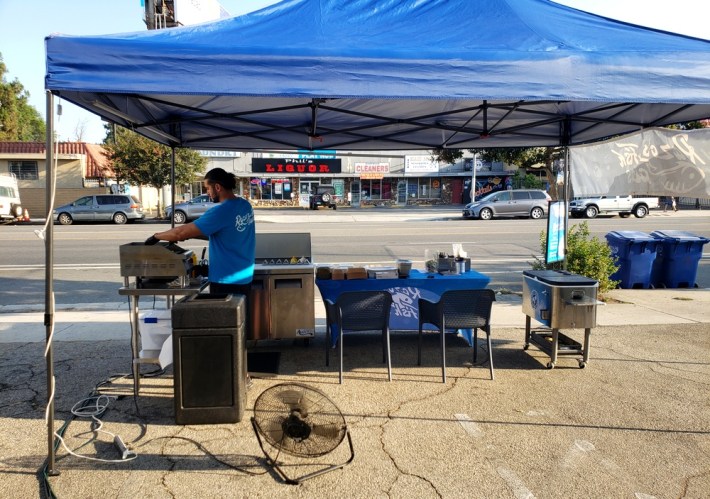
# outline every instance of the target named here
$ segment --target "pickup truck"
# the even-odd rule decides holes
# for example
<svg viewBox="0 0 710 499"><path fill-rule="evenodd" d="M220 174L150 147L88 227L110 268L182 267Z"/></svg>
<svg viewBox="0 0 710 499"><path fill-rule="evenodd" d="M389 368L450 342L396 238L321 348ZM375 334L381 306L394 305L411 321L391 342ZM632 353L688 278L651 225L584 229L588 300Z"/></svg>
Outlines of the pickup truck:
<svg viewBox="0 0 710 499"><path fill-rule="evenodd" d="M646 216L651 208L659 208L659 197L612 196L604 196L574 199L570 204L570 215L574 218L594 218L599 214L618 214L620 217L625 218L632 214L638 218L642 218Z"/></svg>

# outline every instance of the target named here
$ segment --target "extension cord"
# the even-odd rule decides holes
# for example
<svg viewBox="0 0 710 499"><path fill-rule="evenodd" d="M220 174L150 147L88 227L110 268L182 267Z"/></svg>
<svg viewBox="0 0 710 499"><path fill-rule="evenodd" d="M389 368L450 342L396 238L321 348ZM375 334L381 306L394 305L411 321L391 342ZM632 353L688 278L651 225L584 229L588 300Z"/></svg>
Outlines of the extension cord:
<svg viewBox="0 0 710 499"><path fill-rule="evenodd" d="M121 459L125 460L131 458L135 458L136 454L132 451L128 449L124 443L119 435L115 435L113 440L114 444L117 448L121 454Z"/></svg>

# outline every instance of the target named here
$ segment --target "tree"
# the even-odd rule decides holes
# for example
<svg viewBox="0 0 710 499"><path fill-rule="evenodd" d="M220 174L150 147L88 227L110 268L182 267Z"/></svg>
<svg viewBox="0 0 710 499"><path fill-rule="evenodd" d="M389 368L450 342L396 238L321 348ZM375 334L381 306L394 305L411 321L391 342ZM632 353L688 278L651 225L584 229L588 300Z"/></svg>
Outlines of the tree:
<svg viewBox="0 0 710 499"><path fill-rule="evenodd" d="M542 181L536 176L526 172L525 170L520 169L515 172L513 176L512 183L514 189L544 189L544 185Z"/></svg>
<svg viewBox="0 0 710 499"><path fill-rule="evenodd" d="M0 141L44 141L46 137L46 128L44 120L36 109L28 103L29 94L17 79L7 83L5 76L7 69L0 53Z"/></svg>
<svg viewBox="0 0 710 499"><path fill-rule="evenodd" d="M554 199L561 199L562 193L558 192L554 167L554 163L561 153L561 148L553 147L534 147L530 148L509 148L475 149L469 151L478 154L480 158L486 161L498 161L510 164L514 164L525 170L532 168L543 169L546 175L550 189L550 196ZM454 163L464 155L462 150L438 148L433 151L433 156L436 160L447 163Z"/></svg>
<svg viewBox="0 0 710 499"><path fill-rule="evenodd" d="M532 169L540 169L545 172L549 187L549 193L553 200L562 198L562 192L558 192L557 175L554 169L554 163L561 153L562 148L554 147L534 147L530 148L503 148L484 150L484 158L490 161L500 161L510 164L515 164L525 170Z"/></svg>
<svg viewBox="0 0 710 499"><path fill-rule="evenodd" d="M170 184L171 148L153 141L125 128L117 127L109 133L104 144L106 157L111 161L117 181L149 186L157 188L159 192L159 200L158 213L162 215L162 187ZM175 155L175 172L176 184L189 184L204 171L207 161L195 151L187 149L178 148Z"/></svg>

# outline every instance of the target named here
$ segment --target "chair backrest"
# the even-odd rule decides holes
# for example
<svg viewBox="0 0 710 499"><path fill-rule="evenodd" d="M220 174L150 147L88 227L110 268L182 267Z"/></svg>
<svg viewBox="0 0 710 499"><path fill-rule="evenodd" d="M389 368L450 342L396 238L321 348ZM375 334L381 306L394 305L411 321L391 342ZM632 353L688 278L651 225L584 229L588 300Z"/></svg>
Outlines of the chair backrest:
<svg viewBox="0 0 710 499"><path fill-rule="evenodd" d="M445 322L446 328L481 328L489 325L492 309L492 304L495 299L495 292L490 289L476 289L472 290L453 290L444 292L441 296L439 303L439 313L443 315Z"/></svg>
<svg viewBox="0 0 710 499"><path fill-rule="evenodd" d="M342 329L354 331L381 330L388 326L392 301L392 295L386 291L354 291L341 293L334 304L337 311L337 318L332 316L330 320L339 321Z"/></svg>

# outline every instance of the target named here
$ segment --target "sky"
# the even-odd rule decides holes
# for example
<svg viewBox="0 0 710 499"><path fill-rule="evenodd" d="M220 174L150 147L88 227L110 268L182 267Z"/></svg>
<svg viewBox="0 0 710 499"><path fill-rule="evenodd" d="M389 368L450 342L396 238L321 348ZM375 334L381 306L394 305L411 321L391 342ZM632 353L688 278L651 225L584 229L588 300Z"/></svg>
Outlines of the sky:
<svg viewBox="0 0 710 499"><path fill-rule="evenodd" d="M70 35L90 35L139 31L146 30L143 22L144 10L140 0L73 0L69 2L53 0L0 0L0 53L7 68L6 81L18 79L30 94L29 102L44 118L46 105L44 90L45 60L44 38L52 32ZM557 0L561 4L614 19L710 40L707 0ZM55 104L61 104L63 115L55 117L55 128L61 141L75 140L80 133L85 142L102 143L105 133L100 118L67 102L55 99ZM218 0L231 15L241 15L274 4L278 0Z"/></svg>

